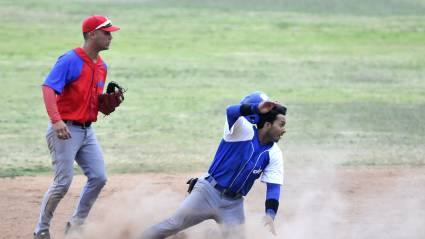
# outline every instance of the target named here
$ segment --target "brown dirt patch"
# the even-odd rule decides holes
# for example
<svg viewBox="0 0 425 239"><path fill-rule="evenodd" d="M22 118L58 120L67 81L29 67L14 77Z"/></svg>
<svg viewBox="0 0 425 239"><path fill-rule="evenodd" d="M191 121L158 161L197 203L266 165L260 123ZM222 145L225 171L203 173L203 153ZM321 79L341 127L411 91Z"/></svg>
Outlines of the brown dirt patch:
<svg viewBox="0 0 425 239"><path fill-rule="evenodd" d="M257 183L246 199L245 204L249 238L373 238L405 238L414 239L425 238L425 168L390 167L392 168L339 168L286 170L286 184L282 192L281 206L276 220L279 236L273 237L261 225L264 203L264 185ZM86 231L82 238L133 238L148 226L170 215L185 196L185 181L189 176L202 174L149 174L134 175L114 175L109 177L108 183L94 207L88 221ZM42 196L51 182L51 177L47 176L6 178L0 179L0 238L31 238L33 229L37 219ZM55 238L63 238L63 230L66 222L71 215L85 180L84 176L76 176L70 190L57 209L51 228L51 233ZM205 222L187 232L190 238L206 238L218 230L214 222Z"/></svg>

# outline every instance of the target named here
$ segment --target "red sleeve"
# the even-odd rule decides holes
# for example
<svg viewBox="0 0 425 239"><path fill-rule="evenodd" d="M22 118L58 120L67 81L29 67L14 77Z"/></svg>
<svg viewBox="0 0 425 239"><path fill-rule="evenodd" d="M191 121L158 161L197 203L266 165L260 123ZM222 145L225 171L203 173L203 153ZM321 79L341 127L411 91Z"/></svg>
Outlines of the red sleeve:
<svg viewBox="0 0 425 239"><path fill-rule="evenodd" d="M46 109L47 112L50 119L52 123L55 123L61 120L61 117L59 113L56 101L56 94L54 90L48 86L44 85L42 87L43 96Z"/></svg>

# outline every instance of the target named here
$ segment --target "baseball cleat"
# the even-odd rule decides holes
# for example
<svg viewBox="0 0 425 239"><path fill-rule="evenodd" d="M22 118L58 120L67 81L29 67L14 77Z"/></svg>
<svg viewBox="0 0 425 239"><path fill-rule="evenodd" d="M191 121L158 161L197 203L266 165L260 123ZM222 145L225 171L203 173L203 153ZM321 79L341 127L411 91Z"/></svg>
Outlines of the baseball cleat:
<svg viewBox="0 0 425 239"><path fill-rule="evenodd" d="M50 239L50 234L48 229L44 229L46 230L39 231L38 233L34 233L34 239Z"/></svg>

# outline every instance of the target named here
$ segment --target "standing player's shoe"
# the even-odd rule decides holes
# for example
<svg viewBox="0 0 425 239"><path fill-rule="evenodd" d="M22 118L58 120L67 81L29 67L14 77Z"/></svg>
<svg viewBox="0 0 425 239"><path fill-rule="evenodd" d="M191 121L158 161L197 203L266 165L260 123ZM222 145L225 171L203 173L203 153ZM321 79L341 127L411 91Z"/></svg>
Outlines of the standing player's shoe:
<svg viewBox="0 0 425 239"><path fill-rule="evenodd" d="M50 234L48 229L44 229L46 230L39 231L38 233L34 233L34 239L50 239Z"/></svg>

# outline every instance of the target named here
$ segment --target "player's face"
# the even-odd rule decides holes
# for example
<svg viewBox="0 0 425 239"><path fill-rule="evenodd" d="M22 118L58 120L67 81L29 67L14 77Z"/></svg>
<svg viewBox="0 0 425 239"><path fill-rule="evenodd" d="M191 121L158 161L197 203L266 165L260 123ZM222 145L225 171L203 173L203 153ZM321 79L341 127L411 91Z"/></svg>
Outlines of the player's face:
<svg viewBox="0 0 425 239"><path fill-rule="evenodd" d="M95 35L95 41L97 46L100 51L109 49L109 46L111 42L112 38L111 32L108 32L100 30L96 30L94 33Z"/></svg>
<svg viewBox="0 0 425 239"><path fill-rule="evenodd" d="M268 132L269 138L270 136L271 141L276 142L278 142L282 136L286 131L285 127L286 123L286 119L284 115L280 114L279 113L276 117L275 121L272 123Z"/></svg>

